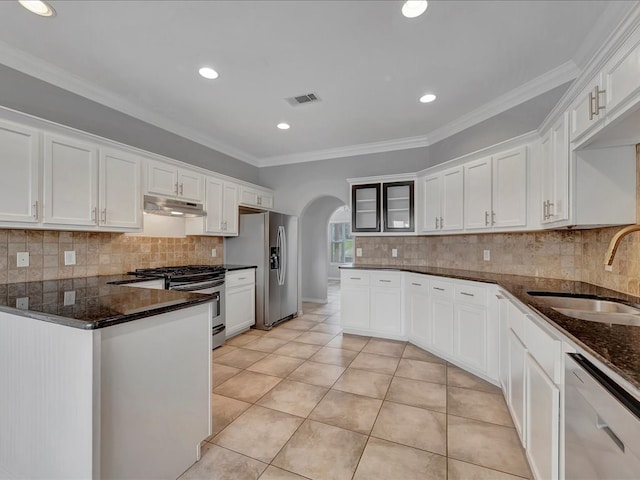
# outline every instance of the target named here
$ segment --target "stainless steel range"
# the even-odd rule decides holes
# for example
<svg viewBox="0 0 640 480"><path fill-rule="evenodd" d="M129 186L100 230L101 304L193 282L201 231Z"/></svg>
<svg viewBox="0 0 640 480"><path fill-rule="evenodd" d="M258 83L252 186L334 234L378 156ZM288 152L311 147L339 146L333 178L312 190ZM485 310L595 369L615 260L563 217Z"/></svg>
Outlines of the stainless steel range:
<svg viewBox="0 0 640 480"><path fill-rule="evenodd" d="M214 349L224 344L225 338L225 330L224 285L226 269L222 266L202 265L190 265L184 266L165 267L144 269L138 269L128 274L140 277L153 278L163 278L165 282L165 289L205 294L213 296L213 304L212 333Z"/></svg>

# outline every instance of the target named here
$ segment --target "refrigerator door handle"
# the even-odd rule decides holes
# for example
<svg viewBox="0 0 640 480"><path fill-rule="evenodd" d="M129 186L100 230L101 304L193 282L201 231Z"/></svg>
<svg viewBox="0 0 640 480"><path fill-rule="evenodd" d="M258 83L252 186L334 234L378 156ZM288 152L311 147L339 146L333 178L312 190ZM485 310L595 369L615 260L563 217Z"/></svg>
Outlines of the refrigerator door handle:
<svg viewBox="0 0 640 480"><path fill-rule="evenodd" d="M284 226L279 226L280 235L281 239L281 260L280 265L281 279L279 283L280 285L284 285L286 277L287 259L287 249L286 232Z"/></svg>
<svg viewBox="0 0 640 480"><path fill-rule="evenodd" d="M276 249L278 253L278 261L276 274L277 276L278 285L282 285L281 275L282 267L282 248L281 227L278 227L277 233L276 244Z"/></svg>

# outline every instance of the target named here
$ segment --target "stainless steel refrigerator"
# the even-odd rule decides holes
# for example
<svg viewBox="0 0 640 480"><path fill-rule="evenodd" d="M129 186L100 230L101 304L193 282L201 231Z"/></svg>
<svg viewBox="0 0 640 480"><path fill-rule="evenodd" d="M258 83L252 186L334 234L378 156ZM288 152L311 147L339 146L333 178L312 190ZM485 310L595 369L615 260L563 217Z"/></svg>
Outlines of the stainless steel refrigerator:
<svg viewBox="0 0 640 480"><path fill-rule="evenodd" d="M298 268L297 264L298 232L298 218L294 216L270 212L245 214L240 215L239 236L225 239L225 255L224 260L226 264L244 264L257 265L256 278L256 329L270 330L274 325L297 315L298 309Z"/></svg>

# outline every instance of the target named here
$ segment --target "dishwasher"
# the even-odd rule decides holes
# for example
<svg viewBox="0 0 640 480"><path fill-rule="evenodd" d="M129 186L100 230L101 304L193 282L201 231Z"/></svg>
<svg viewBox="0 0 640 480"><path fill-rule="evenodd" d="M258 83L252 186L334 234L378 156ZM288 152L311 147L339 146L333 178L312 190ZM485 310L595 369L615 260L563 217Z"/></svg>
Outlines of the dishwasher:
<svg viewBox="0 0 640 480"><path fill-rule="evenodd" d="M640 478L640 402L629 393L618 385L591 362L581 354L568 353L565 361L565 480L619 480Z"/></svg>

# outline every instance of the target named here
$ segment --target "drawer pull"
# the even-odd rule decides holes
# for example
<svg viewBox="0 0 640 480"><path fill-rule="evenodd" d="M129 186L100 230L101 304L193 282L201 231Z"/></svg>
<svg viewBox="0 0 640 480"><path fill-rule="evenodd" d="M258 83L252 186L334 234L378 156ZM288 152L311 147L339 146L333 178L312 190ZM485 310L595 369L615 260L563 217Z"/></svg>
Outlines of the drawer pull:
<svg viewBox="0 0 640 480"><path fill-rule="evenodd" d="M476 295L469 293L465 292L461 292L460 291L461 295L470 296L472 297Z"/></svg>
<svg viewBox="0 0 640 480"><path fill-rule="evenodd" d="M247 278L245 277L239 277L238 280L244 280Z"/></svg>
<svg viewBox="0 0 640 480"><path fill-rule="evenodd" d="M380 279L379 282L390 283L391 283L391 280Z"/></svg>
<svg viewBox="0 0 640 480"><path fill-rule="evenodd" d="M359 277L350 277L351 280L361 280L361 278Z"/></svg>
<svg viewBox="0 0 640 480"><path fill-rule="evenodd" d="M412 282L411 285L416 286L421 286L423 285L418 283Z"/></svg>
<svg viewBox="0 0 640 480"><path fill-rule="evenodd" d="M500 295L497 294L495 295L497 299L501 300L505 298L504 297Z"/></svg>
<svg viewBox="0 0 640 480"><path fill-rule="evenodd" d="M433 287L434 290L442 291L446 291L445 290L444 288L437 287Z"/></svg>

